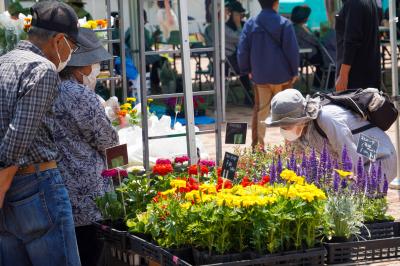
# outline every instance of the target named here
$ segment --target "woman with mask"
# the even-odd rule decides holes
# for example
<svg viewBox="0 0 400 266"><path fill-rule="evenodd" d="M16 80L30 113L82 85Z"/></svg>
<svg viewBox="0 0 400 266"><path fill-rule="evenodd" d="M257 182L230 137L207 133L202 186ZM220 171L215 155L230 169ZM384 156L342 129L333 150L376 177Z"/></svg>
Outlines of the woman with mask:
<svg viewBox="0 0 400 266"><path fill-rule="evenodd" d="M60 153L59 168L69 193L73 212L78 245L82 265L97 265L96 261L99 257L100 248L96 246L95 230L91 226L93 221L101 220L101 215L95 204L95 198L102 196L106 192L107 188L101 177L101 172L106 168L105 155L105 149L119 144L117 133L106 116L105 111L94 91L97 76L100 72L100 62L112 59L111 55L105 50L93 31L89 29L80 28L81 46L72 56L67 66L60 74L62 81L59 87L59 94L55 102L54 108L56 120L54 133L56 145Z"/></svg>
<svg viewBox="0 0 400 266"><path fill-rule="evenodd" d="M341 159L341 153L345 146L351 159L353 164L353 168L356 168L359 157L362 157L357 152L357 145L360 137L360 133L353 134L354 130L366 126L369 122L365 120L359 115L338 105L330 104L321 106L319 98L304 98L300 92L294 89L289 89L280 92L273 97L271 104L271 116L267 118L265 122L268 127L279 127L283 137L298 150L303 150L307 148L314 148L316 152L322 151L325 141L331 154L334 158ZM396 177L397 166L396 151L388 135L377 126L361 132L361 133L369 137L379 140L379 144L376 157L376 163L382 163L382 168L388 179L390 181ZM364 167L369 168L370 160L363 156Z"/></svg>

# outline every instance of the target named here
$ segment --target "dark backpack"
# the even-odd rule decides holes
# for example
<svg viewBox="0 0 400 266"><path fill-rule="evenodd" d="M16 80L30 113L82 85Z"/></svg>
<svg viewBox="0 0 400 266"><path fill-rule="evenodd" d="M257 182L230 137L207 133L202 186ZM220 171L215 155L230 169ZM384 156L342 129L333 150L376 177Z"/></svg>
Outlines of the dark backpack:
<svg viewBox="0 0 400 266"><path fill-rule="evenodd" d="M360 89L356 90L348 90L340 92L336 92L327 94L321 93L317 93L312 97L320 97L322 106L329 104L333 104L341 106L358 114L371 123L362 127L352 130L352 134L357 134L374 127L378 127L384 131L388 130L398 117L398 111L388 95L382 92L377 92L384 97L384 103L380 107L373 111L370 111L368 107L373 99L375 93L371 91ZM319 126L316 120L313 121L316 129L322 136L326 137L326 135Z"/></svg>

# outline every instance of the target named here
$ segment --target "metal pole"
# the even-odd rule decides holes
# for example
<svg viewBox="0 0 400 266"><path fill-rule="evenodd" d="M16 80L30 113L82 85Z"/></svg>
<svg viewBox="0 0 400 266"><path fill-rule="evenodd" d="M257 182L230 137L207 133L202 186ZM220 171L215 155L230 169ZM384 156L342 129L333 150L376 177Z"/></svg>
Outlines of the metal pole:
<svg viewBox="0 0 400 266"><path fill-rule="evenodd" d="M225 64L226 60L225 45L225 2L226 1L222 0L220 2L220 19L214 20L213 23L219 25L220 29L220 40L221 40L220 44L215 41L215 44L219 46L220 47L221 65L220 63L221 68L221 72L220 76L215 76L217 77L221 77L221 85L222 93L221 97L222 111L222 118L221 122L225 122L226 120L226 95L225 74ZM218 11L218 6L217 8L217 13ZM216 2L218 1L214 1L212 2Z"/></svg>
<svg viewBox="0 0 400 266"><path fill-rule="evenodd" d="M222 129L222 125L224 113L223 111L225 106L225 89L224 85L225 75L224 77L225 65L224 60L221 60L222 54L225 54L223 49L221 48L223 41L219 38L220 36L219 30L221 24L221 29L224 28L224 23L219 23L218 14L218 5L220 1L213 1L213 21L214 46L214 81L215 101L217 121L216 122L216 161L218 166L222 158L222 139L221 135ZM221 0L222 5L225 0ZM221 11L225 8L222 6ZM223 12L220 13L223 14Z"/></svg>
<svg viewBox="0 0 400 266"><path fill-rule="evenodd" d="M123 97L123 101L125 101L127 97L127 85L126 64L126 58L125 43L125 39L124 18L124 8L123 1L125 0L119 0L118 2L119 18L119 25L120 47L121 71L122 83Z"/></svg>
<svg viewBox="0 0 400 266"><path fill-rule="evenodd" d="M147 102L146 74L146 67L145 44L144 19L143 9L144 11L144 0L138 0L139 7L137 11L139 19L139 43L140 65L140 79L141 101L141 108L142 130L143 162L144 167L147 171L150 169L149 154L149 150L148 127Z"/></svg>
<svg viewBox="0 0 400 266"><path fill-rule="evenodd" d="M129 5L130 23L130 34L131 38L130 42L131 50L131 55L133 59L135 64L136 64L140 61L138 52L139 48L139 37L137 33L139 32L138 21L139 21L138 14L137 9L138 11L138 5L137 1L128 1Z"/></svg>
<svg viewBox="0 0 400 266"><path fill-rule="evenodd" d="M107 26L107 37L109 41L113 40L112 39L112 31L113 31L111 23L111 5L110 0L106 0L107 18L108 25ZM114 59L111 59L109 65L110 77L114 77ZM110 92L111 96L115 96L115 80L110 80L110 87L111 85ZM108 50L110 54L113 54L113 50L112 43L110 42L108 44Z"/></svg>
<svg viewBox="0 0 400 266"><path fill-rule="evenodd" d="M182 71L183 77L185 113L186 122L187 142L187 150L191 165L192 164L197 164L197 158L196 139L195 132L194 115L193 96L191 75L190 60L190 49L188 23L187 0L180 0L178 4L179 4L179 15L180 31L181 45Z"/></svg>
<svg viewBox="0 0 400 266"><path fill-rule="evenodd" d="M396 24L398 19L396 16L396 4L394 0L390 0L389 3L389 16L390 38L391 45L392 77L392 94L394 97L398 96L398 86L399 88L398 79L398 72L397 49L397 28ZM400 126L399 119L397 119L396 124L396 136L397 158L397 177L390 183L390 187L396 189L400 189ZM397 99L395 102L396 108L399 108L399 103Z"/></svg>

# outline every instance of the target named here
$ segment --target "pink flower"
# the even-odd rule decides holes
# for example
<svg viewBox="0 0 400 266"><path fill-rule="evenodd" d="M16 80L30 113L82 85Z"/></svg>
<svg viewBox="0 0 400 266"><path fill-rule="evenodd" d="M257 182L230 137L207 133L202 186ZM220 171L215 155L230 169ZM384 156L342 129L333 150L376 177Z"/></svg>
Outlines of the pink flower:
<svg viewBox="0 0 400 266"><path fill-rule="evenodd" d="M189 157L187 156L182 156L180 157L176 157L174 161L176 163L182 163L187 162L189 161Z"/></svg>
<svg viewBox="0 0 400 266"><path fill-rule="evenodd" d="M215 167L216 164L215 161L211 160L200 160L199 164L202 165L206 166L210 168Z"/></svg>
<svg viewBox="0 0 400 266"><path fill-rule="evenodd" d="M161 165L172 164L170 160L169 159L165 159L159 158L161 159L157 159L156 163L157 165Z"/></svg>
<svg viewBox="0 0 400 266"><path fill-rule="evenodd" d="M128 175L127 171L122 169L109 169L107 170L103 170L101 174L103 178L114 178L118 177L118 172L121 177L127 177Z"/></svg>

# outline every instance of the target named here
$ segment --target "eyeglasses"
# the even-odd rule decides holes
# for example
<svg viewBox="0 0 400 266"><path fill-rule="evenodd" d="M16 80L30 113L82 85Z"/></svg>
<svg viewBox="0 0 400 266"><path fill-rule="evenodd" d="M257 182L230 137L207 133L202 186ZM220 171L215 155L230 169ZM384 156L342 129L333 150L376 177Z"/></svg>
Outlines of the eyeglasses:
<svg viewBox="0 0 400 266"><path fill-rule="evenodd" d="M72 49L70 46L70 48L72 51L72 53L75 53L80 47L77 42L76 42L68 36L66 35L64 35L66 39L74 45L74 46ZM69 43L68 44L69 46Z"/></svg>

